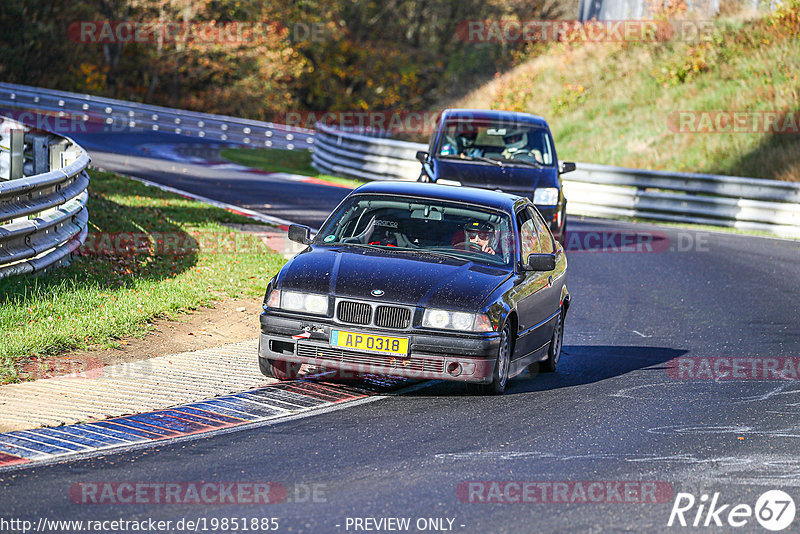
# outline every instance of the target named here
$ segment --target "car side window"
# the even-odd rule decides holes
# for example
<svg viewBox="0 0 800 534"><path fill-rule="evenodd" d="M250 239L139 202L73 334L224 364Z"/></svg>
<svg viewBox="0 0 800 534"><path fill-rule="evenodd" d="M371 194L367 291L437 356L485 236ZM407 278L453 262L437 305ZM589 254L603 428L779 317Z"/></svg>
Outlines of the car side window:
<svg viewBox="0 0 800 534"><path fill-rule="evenodd" d="M536 227L536 231L538 235L538 240L540 244L542 253L550 254L554 253L555 249L552 236L541 216L538 212L532 213L532 218L535 222Z"/></svg>
<svg viewBox="0 0 800 534"><path fill-rule="evenodd" d="M518 215L518 220L520 235L520 240L521 258L523 263L527 263L529 254L536 254L541 252L541 247L539 241L539 236L537 232L534 220L531 216L527 209L522 209Z"/></svg>

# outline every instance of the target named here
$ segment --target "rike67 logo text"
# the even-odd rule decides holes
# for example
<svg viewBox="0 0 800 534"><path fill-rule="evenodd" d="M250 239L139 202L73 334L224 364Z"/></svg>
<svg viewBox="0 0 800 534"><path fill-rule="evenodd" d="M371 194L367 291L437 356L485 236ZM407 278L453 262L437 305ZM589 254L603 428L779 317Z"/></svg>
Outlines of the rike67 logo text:
<svg viewBox="0 0 800 534"><path fill-rule="evenodd" d="M677 493L668 521L667 526L716 527L728 526L736 528L748 526L748 531L753 531L753 518L764 528L771 531L781 531L790 526L794 520L796 511L794 500L786 492L779 490L771 490L762 494L757 500L754 507L744 503L734 504L720 502L720 492L715 492L712 497L704 493L698 500L692 493Z"/></svg>

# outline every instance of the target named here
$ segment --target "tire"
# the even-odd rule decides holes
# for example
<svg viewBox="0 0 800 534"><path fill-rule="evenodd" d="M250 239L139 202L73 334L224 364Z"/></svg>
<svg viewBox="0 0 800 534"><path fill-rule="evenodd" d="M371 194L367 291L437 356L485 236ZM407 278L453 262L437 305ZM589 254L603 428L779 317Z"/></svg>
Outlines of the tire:
<svg viewBox="0 0 800 534"><path fill-rule="evenodd" d="M302 364L290 362L274 360L270 360L265 358L259 358L259 366L262 373L267 377L275 378L281 380L291 380L297 378Z"/></svg>
<svg viewBox="0 0 800 534"><path fill-rule="evenodd" d="M564 312L562 307L558 315L558 320L555 327L548 352L548 359L540 363L540 370L543 372L555 372L559 362L562 350L563 342L564 318Z"/></svg>
<svg viewBox="0 0 800 534"><path fill-rule="evenodd" d="M514 339L509 325L507 322L501 330L500 345L498 351L497 363L493 372L493 379L491 383L487 384L472 384L472 388L475 393L485 395L499 395L504 393L508 380L511 356L513 352Z"/></svg>

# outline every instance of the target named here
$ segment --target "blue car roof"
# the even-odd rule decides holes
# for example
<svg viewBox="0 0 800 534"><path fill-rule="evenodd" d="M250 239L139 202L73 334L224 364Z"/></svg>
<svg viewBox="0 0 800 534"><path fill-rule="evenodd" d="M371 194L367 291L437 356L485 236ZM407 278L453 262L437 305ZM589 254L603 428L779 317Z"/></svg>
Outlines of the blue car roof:
<svg viewBox="0 0 800 534"><path fill-rule="evenodd" d="M513 213L516 203L524 198L519 196L491 190L459 186L441 185L427 183L411 182L385 181L387 182L371 182L363 185L354 191L354 194L382 194L411 196L457 202L462 202L480 205L499 210Z"/></svg>
<svg viewBox="0 0 800 534"><path fill-rule="evenodd" d="M442 114L442 121L450 119L465 119L495 121L499 121L513 123L525 123L549 129L547 122L543 117L527 113L498 110L472 109L445 109Z"/></svg>

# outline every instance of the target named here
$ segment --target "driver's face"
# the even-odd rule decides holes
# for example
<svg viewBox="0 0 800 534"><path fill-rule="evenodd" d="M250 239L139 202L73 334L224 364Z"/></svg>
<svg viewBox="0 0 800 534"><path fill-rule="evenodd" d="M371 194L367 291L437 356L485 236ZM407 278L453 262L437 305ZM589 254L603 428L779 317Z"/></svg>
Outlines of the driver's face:
<svg viewBox="0 0 800 534"><path fill-rule="evenodd" d="M478 244L484 246L488 244L490 239L490 235L489 232L481 231L470 232L470 241Z"/></svg>

